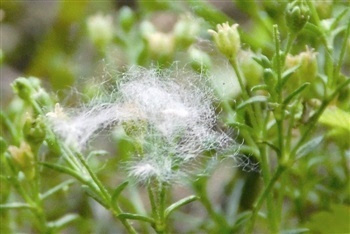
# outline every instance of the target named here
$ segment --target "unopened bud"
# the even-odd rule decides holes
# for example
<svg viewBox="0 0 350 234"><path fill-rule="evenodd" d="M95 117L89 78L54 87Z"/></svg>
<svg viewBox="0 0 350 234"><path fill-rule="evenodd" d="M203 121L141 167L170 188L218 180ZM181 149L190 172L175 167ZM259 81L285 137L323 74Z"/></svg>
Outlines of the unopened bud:
<svg viewBox="0 0 350 234"><path fill-rule="evenodd" d="M286 22L291 31L295 33L299 32L305 25L309 19L310 15L310 11L309 8L304 0L294 0L294 1L288 4L286 8Z"/></svg>
<svg viewBox="0 0 350 234"><path fill-rule="evenodd" d="M14 91L21 99L25 100L29 100L34 92L34 89L30 80L22 77L19 78L18 78L12 83L12 87Z"/></svg>
<svg viewBox="0 0 350 234"><path fill-rule="evenodd" d="M40 115L38 118L34 119L29 115L27 115L23 129L24 136L25 138L30 144L37 145L41 144L44 140L46 135L46 126L42 117Z"/></svg>
<svg viewBox="0 0 350 234"><path fill-rule="evenodd" d="M31 179L33 178L35 173L34 162L34 156L32 151L30 145L25 142L22 142L20 146L21 147L13 146L12 145L7 148L10 153L14 162L25 175L27 179Z"/></svg>
<svg viewBox="0 0 350 234"><path fill-rule="evenodd" d="M123 30L126 32L130 31L135 21L135 15L134 13L129 7L125 6L121 8L119 12L119 21Z"/></svg>
<svg viewBox="0 0 350 234"><path fill-rule="evenodd" d="M109 15L103 16L105 15L98 14L93 16L92 16L87 19L87 28L90 38L95 45L100 48L105 46L109 44L112 41L113 37L113 21L111 16Z"/></svg>
<svg viewBox="0 0 350 234"><path fill-rule="evenodd" d="M186 15L181 17L174 27L174 33L176 40L177 44L185 48L191 45L195 40L200 28L198 22L194 19L189 16L190 15Z"/></svg>
<svg viewBox="0 0 350 234"><path fill-rule="evenodd" d="M318 54L312 49L308 49L310 48L306 47L306 51L302 52L299 54L294 56L290 55L287 56L286 61L286 69L291 68L300 65L299 69L292 75L296 78L294 79L299 79L306 82L311 82L316 78L318 69L316 55Z"/></svg>
<svg viewBox="0 0 350 234"><path fill-rule="evenodd" d="M146 39L148 43L148 47L151 54L152 55L156 57L167 57L172 55L175 49L175 39L173 35L174 34L169 34L161 32L155 32L146 36Z"/></svg>
<svg viewBox="0 0 350 234"><path fill-rule="evenodd" d="M240 50L240 37L237 29L238 25L239 24L235 24L231 26L230 27L228 23L223 23L225 24L218 24L217 27L217 31L211 30L208 31L213 37L216 44L220 52L230 59L235 59L239 50Z"/></svg>

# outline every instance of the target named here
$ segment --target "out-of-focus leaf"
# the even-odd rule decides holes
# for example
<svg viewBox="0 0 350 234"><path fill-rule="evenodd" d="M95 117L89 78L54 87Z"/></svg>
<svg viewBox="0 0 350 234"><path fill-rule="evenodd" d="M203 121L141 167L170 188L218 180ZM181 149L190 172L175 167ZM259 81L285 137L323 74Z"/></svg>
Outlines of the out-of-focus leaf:
<svg viewBox="0 0 350 234"><path fill-rule="evenodd" d="M55 193L59 191L64 189L73 183L74 183L74 180L69 180L65 181L58 185L50 189L43 194L41 195L41 199L45 199Z"/></svg>
<svg viewBox="0 0 350 234"><path fill-rule="evenodd" d="M237 216L235 223L232 229L234 230L232 231L237 231L239 228L241 226L248 221L251 217L252 212L250 211L247 211L243 212Z"/></svg>
<svg viewBox="0 0 350 234"><path fill-rule="evenodd" d="M319 119L319 122L330 127L334 127L341 128L350 132L350 113L346 112L335 106L331 106L333 107L328 107L324 112Z"/></svg>
<svg viewBox="0 0 350 234"><path fill-rule="evenodd" d="M59 229L72 222L79 218L80 217L76 214L67 214L55 221L51 222L48 224L50 228Z"/></svg>
<svg viewBox="0 0 350 234"><path fill-rule="evenodd" d="M129 219L142 221L152 223L153 225L154 221L152 218L145 216L136 214L126 213L121 213L123 214L119 214L118 217L124 219Z"/></svg>
<svg viewBox="0 0 350 234"><path fill-rule="evenodd" d="M332 206L330 211L322 211L315 214L311 216L311 220L305 225L310 229L311 233L350 233L350 227L349 223L350 217L350 206L344 205L336 204Z"/></svg>
<svg viewBox="0 0 350 234"><path fill-rule="evenodd" d="M307 142L298 149L296 153L298 159L306 155L311 152L321 143L324 138L324 136L320 136L315 138L314 138Z"/></svg>
<svg viewBox="0 0 350 234"><path fill-rule="evenodd" d="M7 209L29 209L33 208L32 206L26 203L14 202L13 203L1 204L0 205L0 210Z"/></svg>
<svg viewBox="0 0 350 234"><path fill-rule="evenodd" d="M263 96L254 96L250 98L243 102L238 105L236 109L238 110L241 109L246 106L253 103L260 102L267 102L268 98L269 97Z"/></svg>

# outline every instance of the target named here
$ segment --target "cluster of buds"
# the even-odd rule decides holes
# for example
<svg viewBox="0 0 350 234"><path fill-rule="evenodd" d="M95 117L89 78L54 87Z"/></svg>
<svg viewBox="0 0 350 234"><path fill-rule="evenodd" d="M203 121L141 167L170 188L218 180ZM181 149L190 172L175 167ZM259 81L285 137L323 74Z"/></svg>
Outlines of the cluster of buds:
<svg viewBox="0 0 350 234"><path fill-rule="evenodd" d="M34 100L40 104L44 106L50 106L52 103L48 93L42 88L41 87L41 81L37 78L33 77L25 78L23 77L19 77L21 78L17 78L12 84L12 87L14 91L22 100L27 101Z"/></svg>
<svg viewBox="0 0 350 234"><path fill-rule="evenodd" d="M305 25L309 19L310 15L310 10L307 4L304 0L294 0L294 1L288 4L286 10L286 21L287 25L292 32L294 33L298 33Z"/></svg>
<svg viewBox="0 0 350 234"><path fill-rule="evenodd" d="M298 88L301 84L305 82L309 82L312 84L315 79L317 76L318 68L316 55L318 54L312 49L308 49L310 48L306 47L306 51L300 53L296 55L287 55L285 64L286 68L287 69L299 66L299 68L293 73L291 78L290 79L294 81L289 83L291 84L287 86L292 91ZM313 95L310 93L308 93L308 95Z"/></svg>
<svg viewBox="0 0 350 234"><path fill-rule="evenodd" d="M27 143L23 141L20 145L19 147L15 146L12 146L12 145L8 147L8 150L12 158L15 163L24 174L28 180L33 178L35 174L34 159L34 155L32 151L31 146Z"/></svg>
<svg viewBox="0 0 350 234"><path fill-rule="evenodd" d="M300 53L294 56L289 54L287 55L286 60L286 68L291 68L299 65L300 66L293 76L298 79L305 81L311 82L312 81L316 78L318 69L316 56L317 54L314 50L307 47L306 46L306 51Z"/></svg>
<svg viewBox="0 0 350 234"><path fill-rule="evenodd" d="M25 138L27 142L34 146L38 146L39 145L45 140L46 132L46 126L44 122L44 120L42 116L37 117L39 118L34 119L29 115L27 115L23 129L23 133Z"/></svg>
<svg viewBox="0 0 350 234"><path fill-rule="evenodd" d="M212 35L217 46L220 52L230 59L235 59L240 49L240 37L237 29L238 25L239 24L235 24L231 26L230 27L228 23L224 23L222 24L218 24L217 27L217 31L212 30L208 30L208 32Z"/></svg>

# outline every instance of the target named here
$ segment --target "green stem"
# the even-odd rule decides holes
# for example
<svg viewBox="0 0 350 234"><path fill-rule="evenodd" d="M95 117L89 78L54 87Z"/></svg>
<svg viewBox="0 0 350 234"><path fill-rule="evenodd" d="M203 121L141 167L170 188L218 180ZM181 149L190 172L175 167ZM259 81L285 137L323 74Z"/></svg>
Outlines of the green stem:
<svg viewBox="0 0 350 234"><path fill-rule="evenodd" d="M253 230L256 218L259 211L264 201L268 196L272 190L275 184L283 172L286 168L281 166L279 166L263 192L259 197L257 202L255 206L254 207L250 221L248 225L247 233L253 233Z"/></svg>
<svg viewBox="0 0 350 234"><path fill-rule="evenodd" d="M243 101L249 99L249 95L245 87L243 77L238 66L236 59L229 59L230 63L232 66L234 70L238 81L241 89ZM252 107L249 105L247 108L248 115L250 119L252 125L254 129L257 129L258 125L258 124L256 121Z"/></svg>

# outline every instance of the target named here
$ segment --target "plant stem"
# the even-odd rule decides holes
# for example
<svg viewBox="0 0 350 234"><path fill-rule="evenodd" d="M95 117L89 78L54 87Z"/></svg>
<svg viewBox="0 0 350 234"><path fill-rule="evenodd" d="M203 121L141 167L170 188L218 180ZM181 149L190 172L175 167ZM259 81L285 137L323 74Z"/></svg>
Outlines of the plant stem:
<svg viewBox="0 0 350 234"><path fill-rule="evenodd" d="M231 59L229 60L234 70L238 81L241 89L243 101L249 99L249 95L246 89L244 84L243 77L238 66L236 59ZM252 107L249 104L247 108L248 115L252 124L253 128L257 129L258 125L256 121Z"/></svg>
<svg viewBox="0 0 350 234"><path fill-rule="evenodd" d="M279 166L263 192L258 199L258 200L255 206L254 206L252 215L250 221L248 225L247 233L253 233L253 230L256 218L259 211L264 201L268 196L272 189L273 189L274 185L279 178L280 176L286 168L281 166Z"/></svg>

